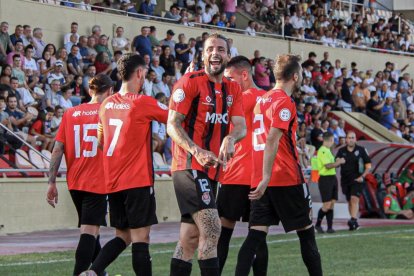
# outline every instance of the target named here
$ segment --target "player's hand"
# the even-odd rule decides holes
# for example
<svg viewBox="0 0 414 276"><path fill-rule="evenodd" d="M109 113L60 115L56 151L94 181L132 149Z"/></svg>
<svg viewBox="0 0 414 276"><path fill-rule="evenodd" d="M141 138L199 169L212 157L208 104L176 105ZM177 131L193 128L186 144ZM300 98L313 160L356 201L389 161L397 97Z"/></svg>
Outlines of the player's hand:
<svg viewBox="0 0 414 276"><path fill-rule="evenodd" d="M226 170L227 162L229 160L234 156L235 149L234 146L234 138L229 136L226 136L224 139L220 148L218 160L223 164L223 170Z"/></svg>
<svg viewBox="0 0 414 276"><path fill-rule="evenodd" d="M345 164L346 160L345 162L345 158L338 158L336 159L339 164Z"/></svg>
<svg viewBox="0 0 414 276"><path fill-rule="evenodd" d="M203 166L207 168L212 167L217 167L219 163L219 161L217 157L213 152L198 148L195 153L194 156L199 163Z"/></svg>
<svg viewBox="0 0 414 276"><path fill-rule="evenodd" d="M256 189L250 192L249 195L249 199L252 200L257 200L261 198L265 192L267 188L268 184L270 180L271 179L262 179Z"/></svg>
<svg viewBox="0 0 414 276"><path fill-rule="evenodd" d="M354 180L359 183L362 183L364 180L362 176L359 177Z"/></svg>
<svg viewBox="0 0 414 276"><path fill-rule="evenodd" d="M58 202L58 191L56 185L56 183L49 183L48 187L47 196L46 201L47 199L48 204L55 208L55 207Z"/></svg>

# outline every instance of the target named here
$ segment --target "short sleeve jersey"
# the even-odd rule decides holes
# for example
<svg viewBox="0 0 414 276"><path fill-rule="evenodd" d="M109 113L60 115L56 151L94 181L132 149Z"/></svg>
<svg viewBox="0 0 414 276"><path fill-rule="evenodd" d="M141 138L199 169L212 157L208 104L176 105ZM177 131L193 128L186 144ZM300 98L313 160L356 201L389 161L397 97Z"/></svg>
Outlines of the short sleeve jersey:
<svg viewBox="0 0 414 276"><path fill-rule="evenodd" d="M282 90L277 89L267 92L257 104L254 110L255 116L253 122L253 173L252 188L257 187L262 178L263 162L265 145L267 137L271 128L277 128L283 132L282 136L279 141L278 151L273 165L271 178L268 186L292 186L305 183L302 171L300 166L296 144L297 116L295 102Z"/></svg>
<svg viewBox="0 0 414 276"><path fill-rule="evenodd" d="M223 78L222 83L215 83L210 81L207 75L204 71L197 71L185 75L175 84L170 102L170 109L171 109L185 116L182 126L192 141L201 148L212 152L218 156L221 143L226 135L229 133L229 123L232 116L244 116L243 109L242 98L240 87L236 82ZM177 171L191 169L202 171L209 175L209 179L218 180L221 167L207 169L200 165L193 156L175 143L173 143L173 149L172 171Z"/></svg>
<svg viewBox="0 0 414 276"><path fill-rule="evenodd" d="M63 143L66 161L68 170L67 177L67 181L69 190L77 190L101 194L106 194L103 175L102 156L102 151L98 149L97 128L98 130L98 112L100 103L94 104L82 104L73 108L67 109L63 116L62 121L56 136L56 141Z"/></svg>
<svg viewBox="0 0 414 276"><path fill-rule="evenodd" d="M319 175L323 176L327 176L336 175L336 171L334 167L329 169L324 166L335 162L335 158L330 149L322 145L319 149L317 154L318 166Z"/></svg>
<svg viewBox="0 0 414 276"><path fill-rule="evenodd" d="M151 145L151 121L155 120L166 124L168 113L168 107L147 96L128 93L124 94L118 93L107 98L101 106L99 113L100 130L103 135L103 158L105 181L108 193L116 192L133 188L147 187L153 185L153 163Z"/></svg>
<svg viewBox="0 0 414 276"><path fill-rule="evenodd" d="M345 158L345 164L341 164L341 182L346 184L361 176L364 170L364 165L372 163L365 148L361 146L355 145L353 151L349 151L346 146L339 149L335 157Z"/></svg>
<svg viewBox="0 0 414 276"><path fill-rule="evenodd" d="M253 131L252 127L253 119L253 110L256 104L267 91L264 90L252 88L242 92L243 102L243 107L246 121L247 131L246 137L239 142L235 144L235 152L233 158L228 162L226 170L220 175L220 183L224 185L228 184L247 185L251 185L252 171L252 147ZM232 129L232 125L230 125L230 130Z"/></svg>

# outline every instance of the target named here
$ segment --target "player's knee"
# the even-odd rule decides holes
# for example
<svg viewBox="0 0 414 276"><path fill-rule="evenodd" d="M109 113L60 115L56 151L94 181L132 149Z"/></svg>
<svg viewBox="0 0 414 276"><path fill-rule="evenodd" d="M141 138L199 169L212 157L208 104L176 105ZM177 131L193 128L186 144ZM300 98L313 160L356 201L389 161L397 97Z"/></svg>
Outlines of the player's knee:
<svg viewBox="0 0 414 276"><path fill-rule="evenodd" d="M219 217L212 219L211 223L209 223L204 231L200 232L200 240L204 241L217 242L220 236L221 232L221 225Z"/></svg>
<svg viewBox="0 0 414 276"><path fill-rule="evenodd" d="M119 237L120 238L125 242L126 246L129 246L131 242L131 239L130 232L126 230L122 230L118 229L116 231L116 237Z"/></svg>

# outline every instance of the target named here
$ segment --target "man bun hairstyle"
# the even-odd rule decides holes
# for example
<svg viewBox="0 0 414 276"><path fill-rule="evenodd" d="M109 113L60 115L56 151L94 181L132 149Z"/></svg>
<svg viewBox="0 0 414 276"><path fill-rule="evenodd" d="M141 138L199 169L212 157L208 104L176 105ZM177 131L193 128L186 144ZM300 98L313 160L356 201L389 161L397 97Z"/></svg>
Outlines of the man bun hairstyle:
<svg viewBox="0 0 414 276"><path fill-rule="evenodd" d="M301 65L300 66L301 57L297 55L287 54L285 55L279 55L276 57L274 69L274 74L277 81L284 81L286 82L292 79L295 73L299 74L300 73Z"/></svg>
<svg viewBox="0 0 414 276"><path fill-rule="evenodd" d="M118 72L120 75L123 82L129 81L132 75L136 70L139 67L145 67L146 65L144 59L140 56L134 53L129 53L122 55L120 59L118 60L117 65Z"/></svg>
<svg viewBox="0 0 414 276"><path fill-rule="evenodd" d="M102 73L98 74L89 81L89 89L93 91L96 94L102 94L110 88L114 86L112 79L108 76L105 74Z"/></svg>

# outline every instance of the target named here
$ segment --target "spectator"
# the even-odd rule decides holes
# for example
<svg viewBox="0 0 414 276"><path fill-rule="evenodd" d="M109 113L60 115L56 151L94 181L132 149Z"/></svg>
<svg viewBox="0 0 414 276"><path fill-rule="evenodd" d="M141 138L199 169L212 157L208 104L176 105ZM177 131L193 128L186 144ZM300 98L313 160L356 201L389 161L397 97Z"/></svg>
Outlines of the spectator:
<svg viewBox="0 0 414 276"><path fill-rule="evenodd" d="M66 77L69 74L68 69L67 63L68 53L65 48L59 48L57 52L57 58L56 62L59 61L61 61L63 68L62 67L62 72Z"/></svg>
<svg viewBox="0 0 414 276"><path fill-rule="evenodd" d="M165 145L167 140L166 125L157 121L152 121L152 129L153 147L153 151L163 154ZM165 105L168 105L168 100L166 96L161 92L155 95L155 99L161 103Z"/></svg>
<svg viewBox="0 0 414 276"><path fill-rule="evenodd" d="M164 18L176 20L176 21L180 20L179 9L177 6L177 5L174 4L170 6L170 10L166 12Z"/></svg>
<svg viewBox="0 0 414 276"><path fill-rule="evenodd" d="M342 108L343 110L348 112L352 112L352 108L354 104L352 99L351 92L350 90L353 82L352 78L349 78L345 80L340 91L340 99L338 102L338 107Z"/></svg>
<svg viewBox="0 0 414 276"><path fill-rule="evenodd" d="M382 108L381 115L381 124L385 127L389 129L390 129L394 121L394 111L392 105L392 101L393 101L391 97L387 97L385 100L385 102Z"/></svg>
<svg viewBox="0 0 414 276"><path fill-rule="evenodd" d="M73 107L73 105L71 99L73 93L73 89L67 86L64 87L62 87L61 92L62 93L58 95L59 102L58 105L61 106L66 112L66 109ZM80 101L79 102L80 104Z"/></svg>
<svg viewBox="0 0 414 276"><path fill-rule="evenodd" d="M34 76L39 76L40 74L40 72L36 62L34 58L33 59L34 50L33 46L30 45L25 48L25 53L23 65L23 69L26 73L27 75L31 75L32 72Z"/></svg>
<svg viewBox="0 0 414 276"><path fill-rule="evenodd" d="M211 5L207 4L205 7L204 12L202 14L202 23L207 24L208 24L212 21L212 17L213 15L211 11Z"/></svg>
<svg viewBox="0 0 414 276"><path fill-rule="evenodd" d="M45 49L46 43L42 40L43 36L43 32L41 28L34 28L32 42L35 49L35 53L34 57L37 58L41 58L42 56L43 50Z"/></svg>
<svg viewBox="0 0 414 276"><path fill-rule="evenodd" d="M103 73L103 74L107 74L109 75L112 70L110 58L107 52L99 52L95 59L94 65L96 69L96 74Z"/></svg>
<svg viewBox="0 0 414 276"><path fill-rule="evenodd" d="M147 55L149 55L150 59L152 58L152 53L151 42L148 37L150 30L150 28L144 25L141 29L141 35L135 37L132 43L132 51L138 53L142 56Z"/></svg>
<svg viewBox="0 0 414 276"><path fill-rule="evenodd" d="M176 44L173 38L175 34L172 30L168 30L166 34L166 38L160 41L160 45L163 46L169 46L171 50L171 54L175 57L176 57L175 50L175 44Z"/></svg>
<svg viewBox="0 0 414 276"><path fill-rule="evenodd" d="M93 65L89 65L83 78L83 82L82 85L86 93L86 95L89 95L89 82L96 74L96 67Z"/></svg>
<svg viewBox="0 0 414 276"><path fill-rule="evenodd" d="M45 93L45 95L42 100L42 109L44 110L48 107L52 108L54 109L58 104L59 106L59 101L58 92L60 91L61 85L60 81L58 80L52 80L50 85L50 89L47 89Z"/></svg>
<svg viewBox="0 0 414 276"><path fill-rule="evenodd" d="M80 99L82 103L87 102L88 102L90 98L89 94L85 92L85 90L82 84L83 84L83 77L78 75L79 76L75 76L73 81L70 83L69 87L73 89L73 95L79 98L81 98Z"/></svg>
<svg viewBox="0 0 414 276"><path fill-rule="evenodd" d="M70 33L67 33L64 37L64 44L68 43L70 41L70 37L73 35L75 35L76 39L75 43L78 43L80 35L76 32L78 32L78 23L76 22L72 22L70 27L71 29Z"/></svg>
<svg viewBox="0 0 414 276"><path fill-rule="evenodd" d="M77 36L75 35L71 35L70 37L70 41L64 45L64 47L66 50L66 51L70 53L71 51L72 46L77 44ZM80 59L81 57L79 56L78 58Z"/></svg>
<svg viewBox="0 0 414 276"><path fill-rule="evenodd" d="M394 183L390 182L387 186L387 194L384 200L383 204L384 212L390 220L391 219L414 219L414 208L412 208L412 202L407 201L406 205L408 206L403 206L403 209L400 204L401 200L398 196L397 188L396 187Z"/></svg>
<svg viewBox="0 0 414 276"><path fill-rule="evenodd" d="M100 38L102 33L102 29L101 26L97 25L94 25L92 28L92 35L95 39L95 43L97 43L98 42Z"/></svg>
<svg viewBox="0 0 414 276"><path fill-rule="evenodd" d="M168 46L162 46L162 53L160 56L160 65L164 68L166 73L170 75L175 75L175 59L171 52L171 48Z"/></svg>
<svg viewBox="0 0 414 276"><path fill-rule="evenodd" d="M154 57L152 60L150 68L155 72L157 77L156 76L157 82L161 82L163 74L165 73L165 69L161 66L160 65L160 61L159 57Z"/></svg>
<svg viewBox="0 0 414 276"><path fill-rule="evenodd" d="M24 46L25 47L26 47L30 44L32 44L32 30L30 26L28 25L24 25L23 28L23 32L22 39Z"/></svg>
<svg viewBox="0 0 414 276"><path fill-rule="evenodd" d="M39 69L40 73L43 77L46 77L54 68L55 63L52 61L52 57L49 51L44 51L44 52L42 55L42 59L40 59L37 61L37 65ZM62 65L63 67L63 64Z"/></svg>
<svg viewBox="0 0 414 276"><path fill-rule="evenodd" d="M144 82L143 89L144 94L151 97L155 97L155 93L154 95L153 90L154 85L157 80L157 76L155 72L154 71L150 69L147 74L146 78Z"/></svg>
<svg viewBox="0 0 414 276"><path fill-rule="evenodd" d="M108 37L105 35L101 35L99 39L99 43L96 45L95 44L95 49L97 52L98 55L101 52L106 52L108 55L110 60L112 60L112 54L108 47Z"/></svg>
<svg viewBox="0 0 414 276"><path fill-rule="evenodd" d="M20 65L19 65L22 69L24 66L24 48L22 40L17 40L15 44L14 51L12 51L8 53L6 58L7 64L12 65L13 65L13 56L16 55L20 55Z"/></svg>
<svg viewBox="0 0 414 276"><path fill-rule="evenodd" d="M229 18L231 19L228 19L226 26L228 28L235 29L237 27L236 24L236 17L237 16L233 15Z"/></svg>
<svg viewBox="0 0 414 276"><path fill-rule="evenodd" d="M26 77L24 72L21 67L21 55L19 54L15 54L13 57L12 73L12 77L13 77L17 78L19 83L19 87L23 87L26 86Z"/></svg>
<svg viewBox="0 0 414 276"><path fill-rule="evenodd" d="M20 94L18 90L19 88L19 82L18 78L14 77L11 77L8 85L9 85L10 88L9 93L10 96L15 96L17 100L17 108L22 111L26 112L27 111L25 106L23 102L22 96Z"/></svg>
<svg viewBox="0 0 414 276"><path fill-rule="evenodd" d="M233 16L235 14L236 10L236 0L225 0L222 2L223 8L223 10L226 15L228 20L230 20L231 16Z"/></svg>
<svg viewBox="0 0 414 276"><path fill-rule="evenodd" d="M190 38L188 44L190 48L189 55L189 63L194 62L192 61L196 59L196 40L194 38ZM173 73L172 75L174 75Z"/></svg>
<svg viewBox="0 0 414 276"><path fill-rule="evenodd" d="M50 85L53 80L58 80L62 86L65 82L65 78L62 72L63 72L63 64L60 60L56 62L52 69L53 71L50 72L47 76L47 83Z"/></svg>
<svg viewBox="0 0 414 276"><path fill-rule="evenodd" d="M354 111L359 112L365 112L365 110L367 103L370 98L370 93L368 89L367 88L367 84L365 81L361 84L356 83L353 91L352 92L352 98L354 105Z"/></svg>
<svg viewBox="0 0 414 276"><path fill-rule="evenodd" d="M64 109L60 106L56 106L55 109L54 115L51 121L51 126L52 134L53 138L56 134L58 130L61 123L64 112Z"/></svg>
<svg viewBox="0 0 414 276"><path fill-rule="evenodd" d="M4 62L6 59L7 53L10 51L14 51L14 47L8 33L9 24L6 22L1 22L0 25L0 64Z"/></svg>
<svg viewBox="0 0 414 276"><path fill-rule="evenodd" d="M0 128L0 154L4 154L4 145L6 144L10 145L13 149L18 149L22 146L22 142L3 128ZM5 98L2 96L0 96L0 123L1 123L6 126L9 130L13 131L13 127L10 121L9 114L5 111L6 105Z"/></svg>
<svg viewBox="0 0 414 276"><path fill-rule="evenodd" d="M293 25L290 22L290 18L287 14L285 17L284 34L285 37L292 37L292 36L294 29Z"/></svg>
<svg viewBox="0 0 414 276"><path fill-rule="evenodd" d="M380 101L378 95L377 91L371 91L371 97L367 104L366 111L367 116L376 121L379 122L381 121L381 111L385 103L385 101Z"/></svg>
<svg viewBox="0 0 414 276"><path fill-rule="evenodd" d="M158 93L162 93L168 98L169 98L171 93L170 92L169 83L171 79L171 76L164 73L162 76L162 80L157 83L153 86L153 92L157 95Z"/></svg>
<svg viewBox="0 0 414 276"><path fill-rule="evenodd" d="M245 30L245 34L252 36L256 36L256 29L255 31L256 22L252 20L248 22L248 25Z"/></svg>
<svg viewBox="0 0 414 276"><path fill-rule="evenodd" d="M88 65L92 62L92 57L89 53L87 43L88 40L87 37L82 35L82 36L79 37L79 41L77 45L79 49L79 50L78 54L80 58L80 62L82 65L82 71L84 67Z"/></svg>
<svg viewBox="0 0 414 276"><path fill-rule="evenodd" d="M317 150L322 146L323 140L323 133L324 133L321 128L321 121L319 120L315 120L314 124L314 128L311 131L311 143L316 149Z"/></svg>
<svg viewBox="0 0 414 276"><path fill-rule="evenodd" d="M397 93L396 98L392 105L394 112L399 114L399 116L395 119L400 120L406 120L407 116L407 108L406 104L402 99L402 95L401 93Z"/></svg>
<svg viewBox="0 0 414 276"><path fill-rule="evenodd" d="M156 37L157 37L157 30L155 26L150 26L150 32L148 37L151 42L151 44L153 47L156 46L160 46L160 43Z"/></svg>
<svg viewBox="0 0 414 276"><path fill-rule="evenodd" d="M124 32L124 28L120 26L119 25L116 29L116 37L112 38L111 44L114 52L117 51L122 51L123 53L127 53L125 52L129 51L130 46L130 42L128 38L126 38L123 36Z"/></svg>
<svg viewBox="0 0 414 276"><path fill-rule="evenodd" d="M23 36L23 26L21 25L17 25L15 28L15 30L14 34L10 35L10 39L12 43L15 47L16 44L17 39L18 40L22 40Z"/></svg>
<svg viewBox="0 0 414 276"><path fill-rule="evenodd" d="M52 134L51 123L51 121L53 117L54 112L54 108L47 107L49 108L46 108L45 112L39 112L38 118L37 119L33 124L30 129L30 134L37 138L35 139L42 142L42 149L46 149L50 151L50 152L53 150L54 138Z"/></svg>
<svg viewBox="0 0 414 276"><path fill-rule="evenodd" d="M228 39L228 43L230 50L230 54L231 58L232 58L239 55L237 48L233 45L233 39L229 38Z"/></svg>
<svg viewBox="0 0 414 276"><path fill-rule="evenodd" d="M185 42L186 38L184 34L180 34L178 38L179 38L179 42L175 45L176 59L181 61L183 65L182 72L181 70L182 74L187 68L189 64L190 54L191 47L187 44Z"/></svg>
<svg viewBox="0 0 414 276"><path fill-rule="evenodd" d="M254 74L256 82L259 87L264 90L269 90L270 88L270 81L269 77L270 73L269 69L267 68L266 59L265 57L260 57L258 61L255 65L255 72Z"/></svg>
<svg viewBox="0 0 414 276"><path fill-rule="evenodd" d="M98 54L96 50L95 49L96 44L96 40L94 36L89 36L88 39L87 46L88 54L90 61L90 63L93 63L96 56Z"/></svg>
<svg viewBox="0 0 414 276"><path fill-rule="evenodd" d="M67 63L68 71L70 74L77 75L83 75L82 65L80 60L78 58L79 51L79 47L77 45L73 45L71 48L71 51L69 55L68 54Z"/></svg>
<svg viewBox="0 0 414 276"><path fill-rule="evenodd" d="M82 9L83 10L91 11L92 10L91 1L92 0L83 0L78 4L78 8Z"/></svg>
<svg viewBox="0 0 414 276"><path fill-rule="evenodd" d="M151 3L151 0L145 0L141 3L139 12L142 14L146 15L153 16L154 14L155 5Z"/></svg>

